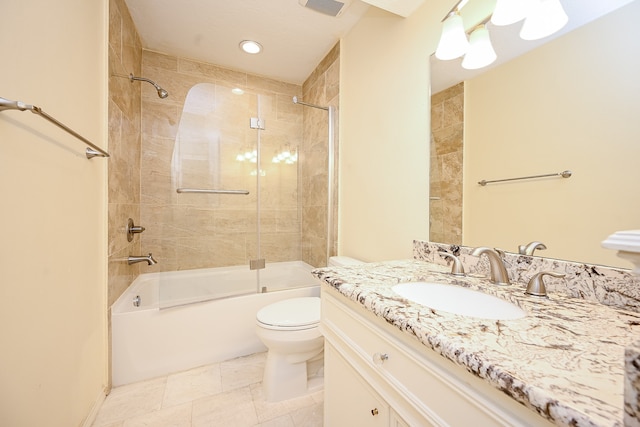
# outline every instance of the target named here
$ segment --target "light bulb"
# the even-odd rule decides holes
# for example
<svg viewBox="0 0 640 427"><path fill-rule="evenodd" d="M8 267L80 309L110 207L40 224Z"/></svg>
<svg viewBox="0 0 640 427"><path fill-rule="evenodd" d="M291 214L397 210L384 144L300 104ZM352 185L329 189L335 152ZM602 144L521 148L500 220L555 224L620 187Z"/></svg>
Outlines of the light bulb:
<svg viewBox="0 0 640 427"><path fill-rule="evenodd" d="M466 69L478 69L486 66L492 63L496 60L497 56L493 48L486 25L480 25L470 34L470 47L462 62L462 67Z"/></svg>
<svg viewBox="0 0 640 427"><path fill-rule="evenodd" d="M532 0L497 0L496 6L492 14L491 21L494 25L503 26L513 24L526 18L532 6Z"/></svg>
<svg viewBox="0 0 640 427"><path fill-rule="evenodd" d="M465 54L469 45L465 32L462 18L457 12L453 12L444 20L441 37L435 53L436 58L443 60L449 60L457 58Z"/></svg>
<svg viewBox="0 0 640 427"><path fill-rule="evenodd" d="M568 21L568 17L559 0L535 0L531 9L530 13L525 20L520 33L520 37L525 40L537 40L548 36L558 31L565 26Z"/></svg>

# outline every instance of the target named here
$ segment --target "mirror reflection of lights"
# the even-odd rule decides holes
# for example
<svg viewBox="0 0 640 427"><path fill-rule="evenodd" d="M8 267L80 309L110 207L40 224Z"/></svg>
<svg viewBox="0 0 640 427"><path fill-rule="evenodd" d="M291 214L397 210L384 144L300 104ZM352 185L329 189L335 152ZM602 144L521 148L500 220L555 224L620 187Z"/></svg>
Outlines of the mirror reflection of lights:
<svg viewBox="0 0 640 427"><path fill-rule="evenodd" d="M242 162L247 161L253 163L257 163L257 150L252 150L254 151L247 151L243 153L241 153L236 156L236 160Z"/></svg>
<svg viewBox="0 0 640 427"><path fill-rule="evenodd" d="M286 149L278 153L277 151L272 159L272 163L278 163L293 164L297 162L298 158L298 154L296 150Z"/></svg>
<svg viewBox="0 0 640 427"><path fill-rule="evenodd" d="M272 159L272 163L276 163L293 164L297 162L298 158L298 154L296 149L287 148L277 152L276 152ZM257 150L247 150L247 151L237 154L236 161L243 162L257 163Z"/></svg>

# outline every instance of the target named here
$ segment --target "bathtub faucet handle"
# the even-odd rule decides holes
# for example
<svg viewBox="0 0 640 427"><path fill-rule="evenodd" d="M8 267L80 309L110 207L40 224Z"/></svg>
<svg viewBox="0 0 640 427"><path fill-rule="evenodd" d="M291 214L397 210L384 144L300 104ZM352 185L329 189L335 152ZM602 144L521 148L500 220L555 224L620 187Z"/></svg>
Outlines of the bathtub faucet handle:
<svg viewBox="0 0 640 427"><path fill-rule="evenodd" d="M134 234L141 233L146 230L143 226L138 226L134 225L134 223L133 219L129 218L127 224L126 230L127 236L127 241L130 242L133 240Z"/></svg>

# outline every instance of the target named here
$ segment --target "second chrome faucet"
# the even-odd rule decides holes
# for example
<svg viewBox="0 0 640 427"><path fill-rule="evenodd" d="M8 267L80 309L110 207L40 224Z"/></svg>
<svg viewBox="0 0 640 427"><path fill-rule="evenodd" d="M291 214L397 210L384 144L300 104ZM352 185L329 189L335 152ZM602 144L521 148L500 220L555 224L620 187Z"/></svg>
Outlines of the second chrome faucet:
<svg viewBox="0 0 640 427"><path fill-rule="evenodd" d="M511 283L503 261L500 255L496 250L486 247L477 247L471 253L471 255L480 257L483 254L487 256L490 264L490 281L499 285L510 285Z"/></svg>

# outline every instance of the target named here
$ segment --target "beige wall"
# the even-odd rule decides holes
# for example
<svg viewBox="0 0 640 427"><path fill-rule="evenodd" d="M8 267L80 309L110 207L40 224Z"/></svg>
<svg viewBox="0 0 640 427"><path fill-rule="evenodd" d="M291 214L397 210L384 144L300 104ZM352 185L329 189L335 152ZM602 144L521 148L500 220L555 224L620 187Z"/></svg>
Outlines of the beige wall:
<svg viewBox="0 0 640 427"><path fill-rule="evenodd" d="M303 113L303 131L300 167L300 187L305 190L301 191L302 245L302 260L315 267L327 266L328 188L328 166L329 112L318 109L300 106ZM338 127L337 118L339 113L340 44L338 43L329 52L303 84L303 98L305 102L321 106L332 106L334 110L334 130ZM334 217L330 252L330 256L337 253L337 211L331 213ZM337 148L339 144L337 132L334 131L334 158L337 159ZM337 194L337 181L334 175L334 194ZM334 202L334 210L338 204Z"/></svg>
<svg viewBox="0 0 640 427"><path fill-rule="evenodd" d="M412 239L428 239L429 227L429 134L430 130L429 87L429 56L435 49L439 35L441 19L452 6L451 1L428 1L409 17L404 19L372 7L363 18L341 42L341 88L339 253L370 261L412 257Z"/></svg>
<svg viewBox="0 0 640 427"><path fill-rule="evenodd" d="M600 248L600 242L616 230L635 229L639 227L640 200L637 196L640 176L637 160L640 156L640 128L637 121L640 108L640 58L633 52L640 52L640 1L627 6L518 59L467 82L465 103L464 244L496 246L515 252L517 245L534 240L543 241L549 248L540 255L579 261L625 267L630 267L612 251ZM548 179L479 186L476 181L559 172L567 168L575 174L569 179Z"/></svg>
<svg viewBox="0 0 640 427"><path fill-rule="evenodd" d="M2 352L0 367L0 425L16 427L49 426L79 426L102 397L106 381L106 261L107 257L106 178L108 159L84 157L85 144L30 112L6 111L0 113L0 189L3 207L0 211L0 312L0 345ZM3 63L0 69L0 96L36 105L101 147L107 148L107 1L82 2L65 0L55 2L31 0L19 2L3 2L0 41Z"/></svg>

